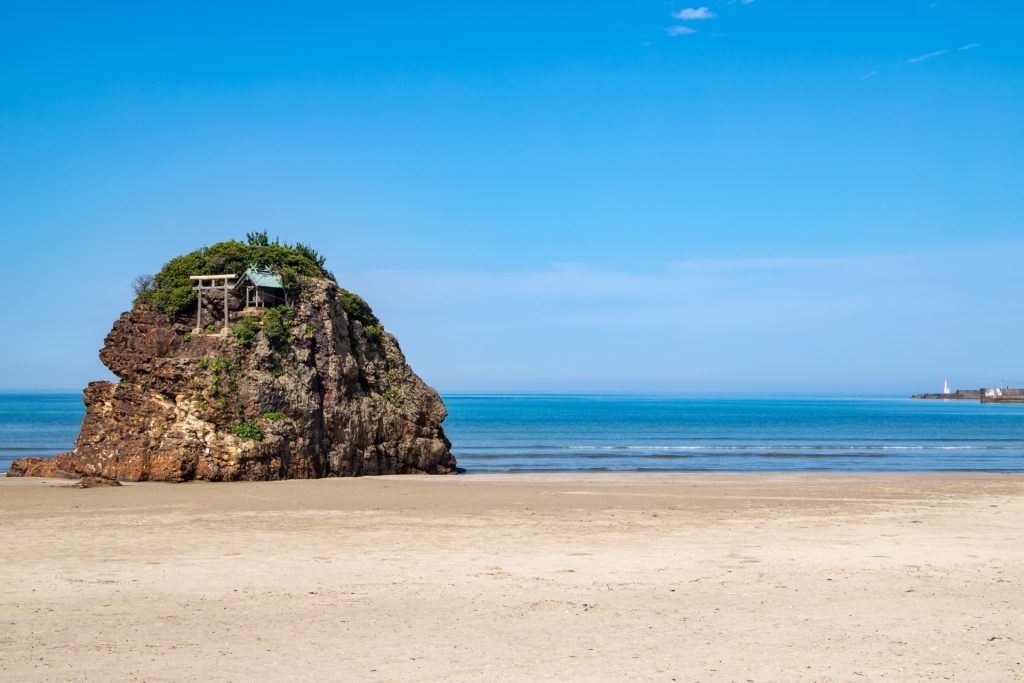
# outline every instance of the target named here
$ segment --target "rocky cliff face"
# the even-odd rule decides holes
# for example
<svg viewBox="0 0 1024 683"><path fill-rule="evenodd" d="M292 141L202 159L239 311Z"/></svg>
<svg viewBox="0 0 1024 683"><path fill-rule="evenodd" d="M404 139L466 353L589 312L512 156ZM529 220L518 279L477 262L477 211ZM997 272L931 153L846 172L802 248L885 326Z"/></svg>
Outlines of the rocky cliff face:
<svg viewBox="0 0 1024 683"><path fill-rule="evenodd" d="M329 280L304 278L293 318L285 319L285 338L269 339L265 328L248 341L232 335L191 333L190 324L138 306L117 319L100 353L101 360L122 380L118 383L94 382L85 391L86 414L74 450L49 459L27 458L14 462L8 476L79 476L96 474L109 479L175 481L204 480L260 480L402 473L454 473L456 463L441 425L447 412L439 396L409 368L395 339L378 327L365 325L346 311L341 291ZM231 324L237 327L244 313L236 309Z"/></svg>

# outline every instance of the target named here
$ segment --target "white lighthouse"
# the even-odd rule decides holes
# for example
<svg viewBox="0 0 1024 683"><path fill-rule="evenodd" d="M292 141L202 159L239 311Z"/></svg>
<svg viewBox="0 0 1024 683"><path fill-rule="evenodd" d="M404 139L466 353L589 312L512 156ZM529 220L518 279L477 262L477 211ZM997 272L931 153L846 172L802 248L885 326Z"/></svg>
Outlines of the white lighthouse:
<svg viewBox="0 0 1024 683"><path fill-rule="evenodd" d="M948 378L944 379L943 394L946 395L951 394L951 391L948 382Z"/></svg>

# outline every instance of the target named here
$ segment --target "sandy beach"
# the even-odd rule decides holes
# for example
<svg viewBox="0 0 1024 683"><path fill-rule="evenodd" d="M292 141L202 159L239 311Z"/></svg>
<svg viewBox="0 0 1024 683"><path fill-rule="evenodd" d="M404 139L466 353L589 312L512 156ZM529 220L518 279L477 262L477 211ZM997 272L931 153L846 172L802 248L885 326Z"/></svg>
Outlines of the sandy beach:
<svg viewBox="0 0 1024 683"><path fill-rule="evenodd" d="M0 568L0 681L437 681L555 680L562 681L828 681L915 680L1012 681L1024 678L1024 476L976 474L672 474L575 474L341 479L255 483L137 484L83 491L54 480L0 479Z"/></svg>

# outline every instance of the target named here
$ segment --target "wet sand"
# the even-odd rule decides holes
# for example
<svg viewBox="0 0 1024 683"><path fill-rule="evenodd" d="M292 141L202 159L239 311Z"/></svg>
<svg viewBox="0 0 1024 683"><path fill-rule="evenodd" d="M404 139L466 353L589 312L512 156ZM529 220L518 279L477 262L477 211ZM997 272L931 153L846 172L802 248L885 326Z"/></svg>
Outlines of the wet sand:
<svg viewBox="0 0 1024 683"><path fill-rule="evenodd" d="M1024 476L971 474L605 474L371 478L259 483L129 484L119 488L72 489L64 481L0 479L0 681L439 681L725 681L1024 680Z"/></svg>

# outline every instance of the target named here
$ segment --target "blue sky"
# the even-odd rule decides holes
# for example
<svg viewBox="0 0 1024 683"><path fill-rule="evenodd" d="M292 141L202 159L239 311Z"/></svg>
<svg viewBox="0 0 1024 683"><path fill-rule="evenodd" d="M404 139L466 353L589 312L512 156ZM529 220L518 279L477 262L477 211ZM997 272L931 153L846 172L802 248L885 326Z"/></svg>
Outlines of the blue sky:
<svg viewBox="0 0 1024 683"><path fill-rule="evenodd" d="M229 4L191 3L25 3L0 9L0 223L4 241L0 266L9 283L8 316L0 342L0 388L76 388L109 376L95 355L113 319L129 305L132 276L157 270L168 257L255 229L316 245L344 285L367 297L423 378L445 391L907 391L939 387L944 376L963 387L1024 379L1020 276L1024 245L1024 48L1018 36L1024 9L1018 3L918 2L629 2Z"/></svg>

